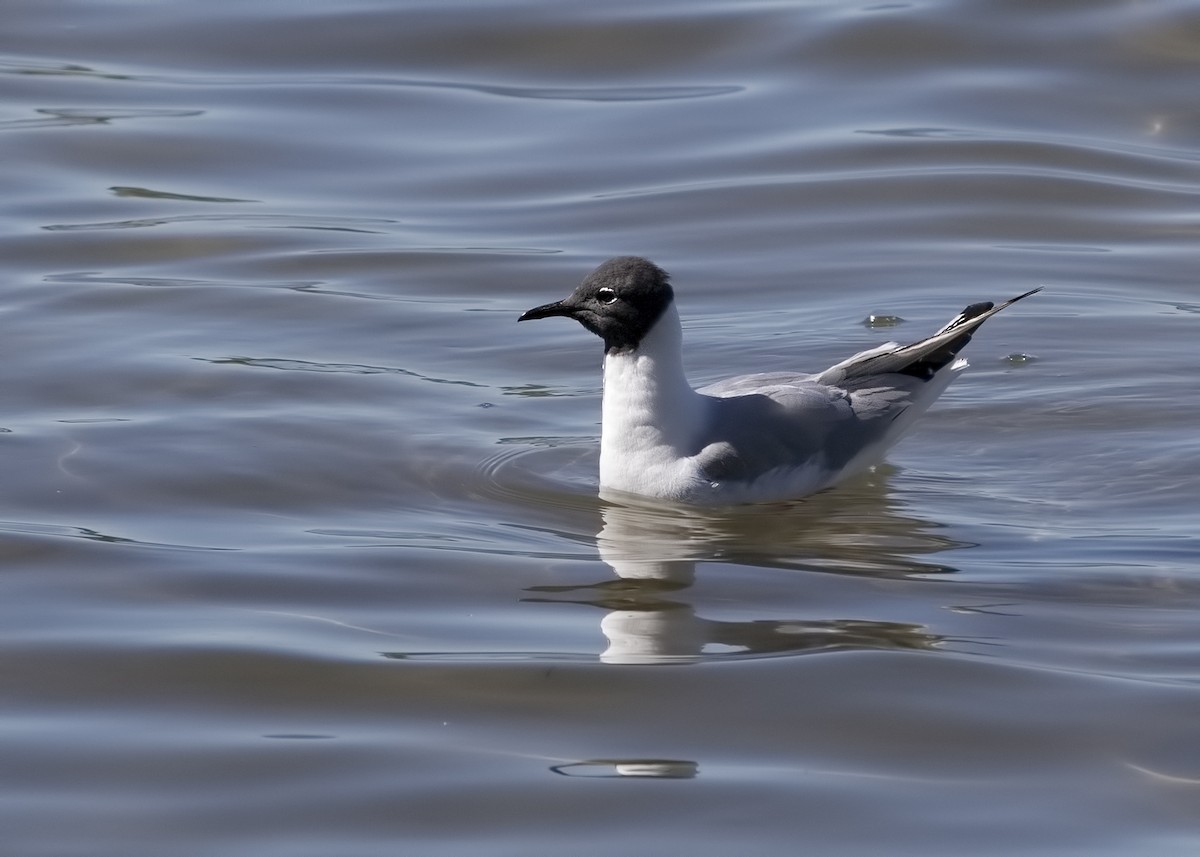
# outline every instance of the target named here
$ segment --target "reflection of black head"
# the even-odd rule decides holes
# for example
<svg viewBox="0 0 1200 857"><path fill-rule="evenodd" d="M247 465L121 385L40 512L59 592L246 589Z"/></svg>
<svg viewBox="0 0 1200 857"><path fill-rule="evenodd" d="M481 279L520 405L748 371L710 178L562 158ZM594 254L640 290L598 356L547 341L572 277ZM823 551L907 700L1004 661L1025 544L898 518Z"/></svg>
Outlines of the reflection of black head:
<svg viewBox="0 0 1200 857"><path fill-rule="evenodd" d="M656 265L641 257L618 257L606 261L588 275L576 290L566 299L529 310L520 317L519 321L558 316L573 318L604 340L606 353L635 350L673 300L673 291L669 283L669 275Z"/></svg>

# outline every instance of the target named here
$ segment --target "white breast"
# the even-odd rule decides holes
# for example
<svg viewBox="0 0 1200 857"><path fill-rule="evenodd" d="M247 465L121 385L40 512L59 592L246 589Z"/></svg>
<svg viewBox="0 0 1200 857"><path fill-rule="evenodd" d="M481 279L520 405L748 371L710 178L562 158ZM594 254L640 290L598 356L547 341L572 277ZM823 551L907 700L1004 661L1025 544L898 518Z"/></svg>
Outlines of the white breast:
<svg viewBox="0 0 1200 857"><path fill-rule="evenodd" d="M605 356L600 475L601 488L681 500L694 495L702 479L691 457L696 451L697 427L703 425L706 399L691 388L683 374L681 352L681 329L677 311L672 304L644 338L636 351L611 354Z"/></svg>

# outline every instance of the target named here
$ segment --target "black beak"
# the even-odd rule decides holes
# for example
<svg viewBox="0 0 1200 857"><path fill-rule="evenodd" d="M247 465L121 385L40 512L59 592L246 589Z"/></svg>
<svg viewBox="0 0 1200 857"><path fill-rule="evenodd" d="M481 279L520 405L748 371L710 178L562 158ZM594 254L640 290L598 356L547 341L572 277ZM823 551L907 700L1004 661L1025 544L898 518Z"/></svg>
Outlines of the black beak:
<svg viewBox="0 0 1200 857"><path fill-rule="evenodd" d="M546 304L529 310L524 313L518 318L518 322L556 316L572 317L575 311L574 307L567 305L565 301L557 301L557 302Z"/></svg>

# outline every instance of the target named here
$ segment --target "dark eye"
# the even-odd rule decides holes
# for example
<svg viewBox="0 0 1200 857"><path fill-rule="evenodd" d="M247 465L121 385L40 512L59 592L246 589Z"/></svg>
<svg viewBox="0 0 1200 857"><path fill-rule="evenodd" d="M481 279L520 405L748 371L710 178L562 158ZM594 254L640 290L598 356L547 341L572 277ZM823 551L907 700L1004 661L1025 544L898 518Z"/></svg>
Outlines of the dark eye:
<svg viewBox="0 0 1200 857"><path fill-rule="evenodd" d="M617 298L615 290L608 287L603 287L597 291L597 299L603 304L612 304Z"/></svg>

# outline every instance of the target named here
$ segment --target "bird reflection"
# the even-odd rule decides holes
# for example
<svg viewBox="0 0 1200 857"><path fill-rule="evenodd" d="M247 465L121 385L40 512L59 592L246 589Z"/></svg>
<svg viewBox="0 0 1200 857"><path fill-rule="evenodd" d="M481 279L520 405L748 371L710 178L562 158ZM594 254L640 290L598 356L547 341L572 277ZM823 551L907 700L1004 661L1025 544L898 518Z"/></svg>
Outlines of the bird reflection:
<svg viewBox="0 0 1200 857"><path fill-rule="evenodd" d="M851 649L932 649L947 640L918 624L841 618L821 619L726 621L700 617L685 594L695 581L698 562L721 562L822 572L891 577L954 573L954 568L914 559L964 545L934 533L934 524L904 516L887 506L887 493L874 477L836 492L790 503L715 510L641 502L627 496L607 496L601 509L603 525L596 538L600 558L611 567L617 578L588 584L529 587L526 601L582 604L604 610L600 625L609 645L600 656L603 662L627 664L676 663L749 656L763 657Z"/></svg>

